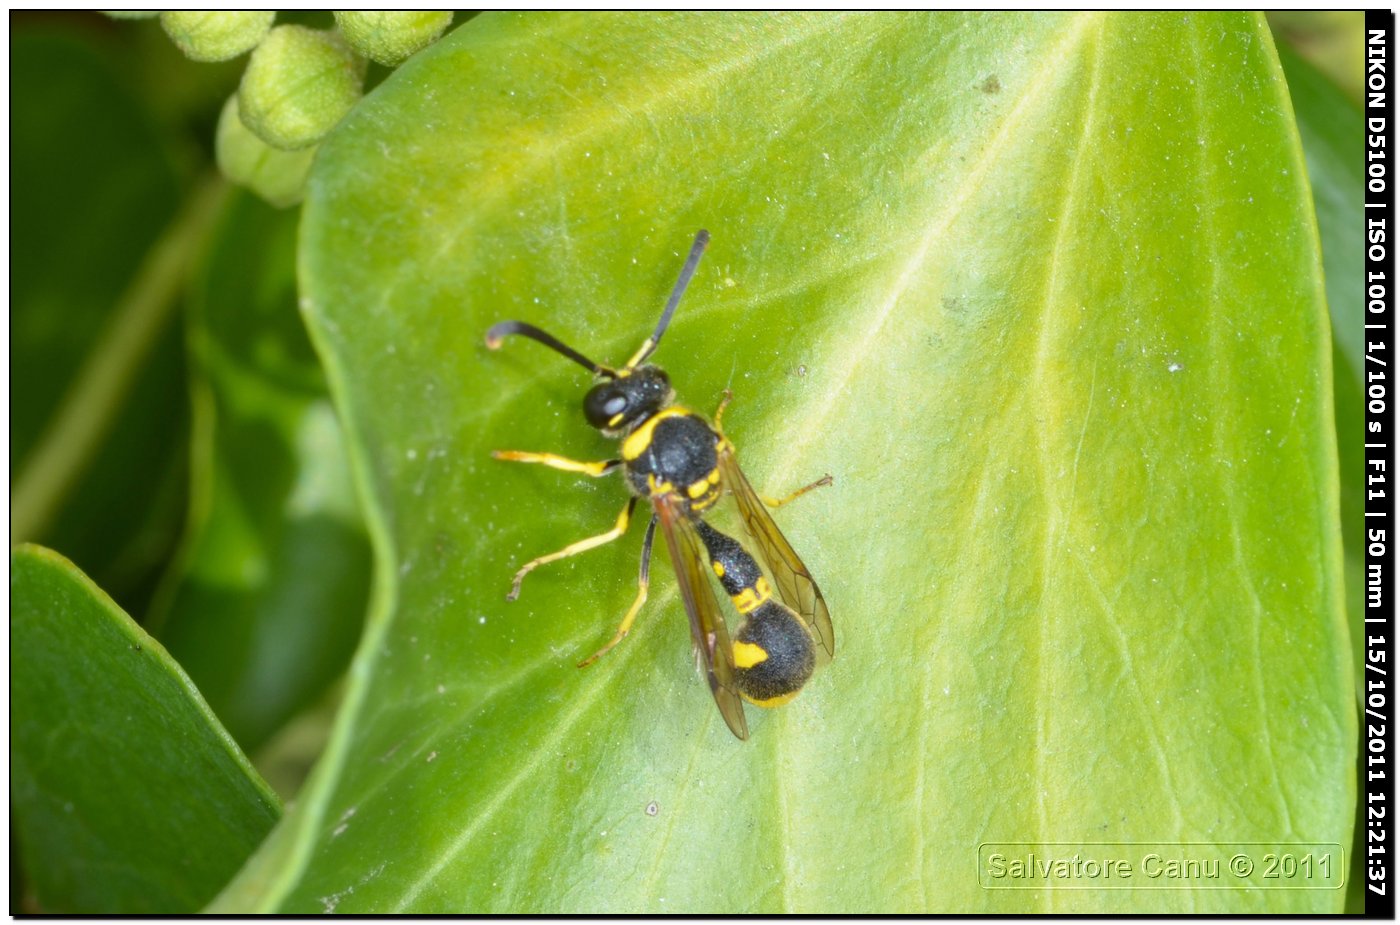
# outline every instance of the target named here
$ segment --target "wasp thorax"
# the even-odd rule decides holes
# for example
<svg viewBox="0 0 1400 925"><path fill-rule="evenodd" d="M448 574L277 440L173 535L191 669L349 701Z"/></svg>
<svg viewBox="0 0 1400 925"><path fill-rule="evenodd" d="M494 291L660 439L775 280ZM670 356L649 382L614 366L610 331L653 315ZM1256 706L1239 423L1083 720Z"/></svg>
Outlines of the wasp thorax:
<svg viewBox="0 0 1400 925"><path fill-rule="evenodd" d="M648 365L631 370L625 370L616 377L597 383L585 396L583 405L585 416L590 425L605 431L620 431L629 429L663 408L672 400L674 394L667 376L659 367Z"/></svg>

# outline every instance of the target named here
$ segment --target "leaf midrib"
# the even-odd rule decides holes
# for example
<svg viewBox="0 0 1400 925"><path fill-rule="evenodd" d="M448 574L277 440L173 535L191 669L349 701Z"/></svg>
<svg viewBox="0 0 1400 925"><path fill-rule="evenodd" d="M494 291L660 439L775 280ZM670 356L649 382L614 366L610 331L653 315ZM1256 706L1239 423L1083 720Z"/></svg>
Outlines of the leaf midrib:
<svg viewBox="0 0 1400 925"><path fill-rule="evenodd" d="M862 362L871 354L873 345L936 244L944 243L949 229L967 206L1001 156L1011 148L1008 142L1031 112L1041 111L1036 105L1043 95L1060 88L1061 82L1049 79L1081 47L1091 26L1105 22L1106 14L1098 11L1081 13L1069 22L1062 37L1046 52L1037 70L1024 81L1024 89L952 192L948 202L935 215L909 261L905 264L869 323L857 338L840 338L849 345L829 366L841 371L830 390L807 397L806 404L785 415L790 433L774 442L789 448L771 479L782 485L793 478L797 459L802 459L815 436L826 433L828 423L840 404L830 398L844 393ZM791 784L783 769L803 764L784 759L782 752L787 736L774 736L774 787L778 794L782 836L774 846L782 855L784 913L799 912L793 890L792 858L802 842L791 837L787 789ZM926 741L927 711L921 717L920 737ZM1050 702L1042 696L1036 703Z"/></svg>

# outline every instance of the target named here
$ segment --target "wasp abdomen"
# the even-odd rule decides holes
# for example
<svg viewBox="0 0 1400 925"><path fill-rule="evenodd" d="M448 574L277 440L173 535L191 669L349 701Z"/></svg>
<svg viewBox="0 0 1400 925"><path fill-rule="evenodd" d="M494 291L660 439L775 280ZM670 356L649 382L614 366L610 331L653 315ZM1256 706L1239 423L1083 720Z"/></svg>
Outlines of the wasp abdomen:
<svg viewBox="0 0 1400 925"><path fill-rule="evenodd" d="M782 705L792 699L812 676L815 664L815 650L811 633L795 612L775 600L769 600L751 612L734 637L735 682L744 698L757 706L770 707Z"/></svg>
<svg viewBox="0 0 1400 925"><path fill-rule="evenodd" d="M696 528L709 554L713 569L737 610L746 618L734 637L733 654L735 682L744 698L759 706L777 706L791 700L812 675L815 663L814 643L810 632L797 614L774 598L768 582L757 563L741 544L703 521L696 521Z"/></svg>
<svg viewBox="0 0 1400 925"><path fill-rule="evenodd" d="M769 598L771 591L757 563L739 542L719 531L703 520L696 520L695 525L710 558L713 569L725 590L741 613L746 613Z"/></svg>

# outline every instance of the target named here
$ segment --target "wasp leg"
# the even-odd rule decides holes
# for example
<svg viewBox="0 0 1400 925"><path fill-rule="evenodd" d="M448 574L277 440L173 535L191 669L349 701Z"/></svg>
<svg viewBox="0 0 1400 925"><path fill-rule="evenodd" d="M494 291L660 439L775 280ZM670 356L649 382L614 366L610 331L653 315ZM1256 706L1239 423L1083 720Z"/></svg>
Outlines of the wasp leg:
<svg viewBox="0 0 1400 925"><path fill-rule="evenodd" d="M831 474L827 474L814 482L800 488L780 499L774 499L765 495L760 495L761 500L768 506L774 508L780 507L808 492L817 488L831 485L833 481Z"/></svg>
<svg viewBox="0 0 1400 925"><path fill-rule="evenodd" d="M723 390L721 401L714 414L713 419L714 429L722 435L723 435L721 423L722 416L725 410L733 398L733 394L731 390L727 388Z"/></svg>
<svg viewBox="0 0 1400 925"><path fill-rule="evenodd" d="M519 596L523 579L529 572L542 565L581 553L613 541L625 533L637 501L637 497L632 497L618 518L614 528L606 532L574 543L557 552L534 559L522 566L514 577L511 591L507 595L507 601L515 601Z"/></svg>
<svg viewBox="0 0 1400 925"><path fill-rule="evenodd" d="M579 663L578 667L582 668L591 664L618 644L629 634L632 624L647 599L649 582L649 564L657 518L654 513L645 534L641 556L641 562L638 583L639 589L637 595L618 628L613 638L601 649Z"/></svg>
<svg viewBox="0 0 1400 925"><path fill-rule="evenodd" d="M622 460L616 459L594 462L583 462L570 459L555 454L505 450L492 451L492 457L499 460L533 463L539 463L561 470L581 473L595 477L606 475L622 465Z"/></svg>

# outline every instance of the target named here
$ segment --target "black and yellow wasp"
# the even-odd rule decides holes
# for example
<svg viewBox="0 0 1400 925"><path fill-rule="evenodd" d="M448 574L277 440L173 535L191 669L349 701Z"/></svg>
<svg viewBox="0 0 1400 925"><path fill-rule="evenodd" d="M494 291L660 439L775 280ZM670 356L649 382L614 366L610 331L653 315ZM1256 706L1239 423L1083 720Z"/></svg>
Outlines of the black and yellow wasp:
<svg viewBox="0 0 1400 925"><path fill-rule="evenodd" d="M523 577L538 566L601 546L624 534L640 497L651 501L652 514L643 542L637 596L608 644L580 664L586 667L624 639L647 598L652 541L658 523L665 538L690 623L697 656L720 712L735 735L744 740L748 734L742 699L766 708L789 702L811 677L815 666L834 656L834 635L828 608L817 585L764 506L778 506L830 480L829 475L776 502L757 495L739 467L734 447L721 430L721 416L730 396L727 390L712 423L676 403L668 376L660 367L644 363L659 343L710 239L703 229L698 234L654 332L621 369L601 366L537 327L520 321L503 321L489 328L486 345L496 350L506 336L519 334L541 343L593 372L600 379L584 397L583 410L589 424L621 442L621 458L583 463L549 453L495 451L496 459L536 463L597 477L622 469L632 496L612 529L526 563L516 574L507 600L518 598ZM762 570L744 546L703 519L724 494L733 495L744 526L777 587L777 597ZM706 572L715 573L743 620L732 643Z"/></svg>

